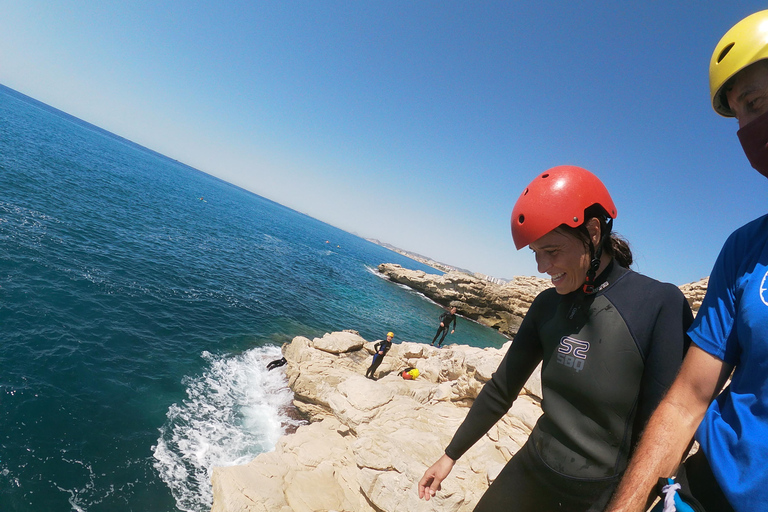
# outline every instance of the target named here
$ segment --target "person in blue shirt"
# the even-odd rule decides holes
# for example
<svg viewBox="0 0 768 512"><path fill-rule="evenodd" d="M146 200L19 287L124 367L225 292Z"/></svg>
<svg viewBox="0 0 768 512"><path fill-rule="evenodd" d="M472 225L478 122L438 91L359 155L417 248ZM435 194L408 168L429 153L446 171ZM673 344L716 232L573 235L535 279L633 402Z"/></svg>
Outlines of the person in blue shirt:
<svg viewBox="0 0 768 512"><path fill-rule="evenodd" d="M692 344L677 378L651 419L608 511L613 512L644 511L651 489L658 478L674 474L694 435L702 448L684 463L692 496L709 512L751 512L768 510L768 300L768 218L767 214L736 230L725 242L710 276L707 293L689 334ZM710 61L710 87L713 108L722 116L736 118L739 126L737 134L748 160L759 173L768 177L768 9L747 17L732 27L718 43ZM720 392L729 375L731 383Z"/></svg>

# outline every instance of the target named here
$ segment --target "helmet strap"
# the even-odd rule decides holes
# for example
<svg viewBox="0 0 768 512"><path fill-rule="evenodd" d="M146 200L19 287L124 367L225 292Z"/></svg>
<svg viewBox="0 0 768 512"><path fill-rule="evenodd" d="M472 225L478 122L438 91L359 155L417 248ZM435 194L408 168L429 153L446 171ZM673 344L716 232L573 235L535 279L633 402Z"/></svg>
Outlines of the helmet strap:
<svg viewBox="0 0 768 512"><path fill-rule="evenodd" d="M583 292L588 295L596 293L595 285L594 285L597 273L600 266L603 246L606 239L609 238L612 229L613 219L609 217L605 223L605 228L596 248L592 242L591 237L589 239L590 261L590 266L587 272L585 281L582 287Z"/></svg>

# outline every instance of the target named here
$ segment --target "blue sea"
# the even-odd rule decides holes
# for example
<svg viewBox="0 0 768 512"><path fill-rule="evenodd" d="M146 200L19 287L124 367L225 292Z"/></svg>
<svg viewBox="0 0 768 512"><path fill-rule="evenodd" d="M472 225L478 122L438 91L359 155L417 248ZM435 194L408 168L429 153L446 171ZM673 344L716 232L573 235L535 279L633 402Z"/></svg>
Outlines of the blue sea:
<svg viewBox="0 0 768 512"><path fill-rule="evenodd" d="M243 463L273 448L278 438L302 422L290 410L291 395L282 369L266 372L265 363L280 356L280 346L298 335L316 337L332 331L354 329L371 342L394 330L397 341L430 342L442 309L424 297L379 276L375 267L386 261L433 273L439 272L379 246L201 172L0 86L0 512L110 511L208 511L212 502L210 479L212 467ZM500 334L461 318L448 342L499 347L505 340Z"/></svg>

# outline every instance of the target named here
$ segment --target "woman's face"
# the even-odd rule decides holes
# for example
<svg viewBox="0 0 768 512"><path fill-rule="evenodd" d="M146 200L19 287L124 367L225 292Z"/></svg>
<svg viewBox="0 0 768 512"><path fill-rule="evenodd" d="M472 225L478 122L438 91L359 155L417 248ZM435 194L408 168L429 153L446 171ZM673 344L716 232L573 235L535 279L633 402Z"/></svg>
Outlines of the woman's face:
<svg viewBox="0 0 768 512"><path fill-rule="evenodd" d="M534 252L539 272L548 274L558 294L565 295L578 289L583 285L590 262L589 252L583 241L570 234L568 234L556 228L529 245Z"/></svg>

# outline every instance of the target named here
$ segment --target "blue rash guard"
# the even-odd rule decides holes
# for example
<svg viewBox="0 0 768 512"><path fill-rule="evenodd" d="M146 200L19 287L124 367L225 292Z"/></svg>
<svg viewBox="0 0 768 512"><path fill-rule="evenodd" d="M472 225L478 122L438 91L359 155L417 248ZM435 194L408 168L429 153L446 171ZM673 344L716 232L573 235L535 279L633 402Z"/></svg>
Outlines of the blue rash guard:
<svg viewBox="0 0 768 512"><path fill-rule="evenodd" d="M567 505L560 501L563 510L602 510L616 486L643 427L676 376L688 343L685 332L692 322L691 310L681 291L673 285L659 282L612 263L596 280L597 294L587 296L581 290L562 296L553 289L544 290L534 301L500 366L478 396L445 452L452 459L458 459L507 412L531 373L542 359L543 413L532 432L525 449L513 457L508 467L520 456L528 457L525 472L553 475L578 484L580 496L566 493L564 500L573 495L574 503ZM550 488L554 479L544 477L540 486L511 490L508 484L492 486L477 508L492 510L486 503L519 502L521 495L539 495L543 499L559 490ZM543 510L533 503L527 510ZM580 486L590 482L595 484L589 489Z"/></svg>
<svg viewBox="0 0 768 512"><path fill-rule="evenodd" d="M689 333L692 341L703 350L735 367L731 383L710 406L697 431L697 438L710 464L712 471L731 505L737 512L768 510L768 472L765 467L768 457L768 214L747 224L733 233L724 245L711 274L706 295L697 317Z"/></svg>

